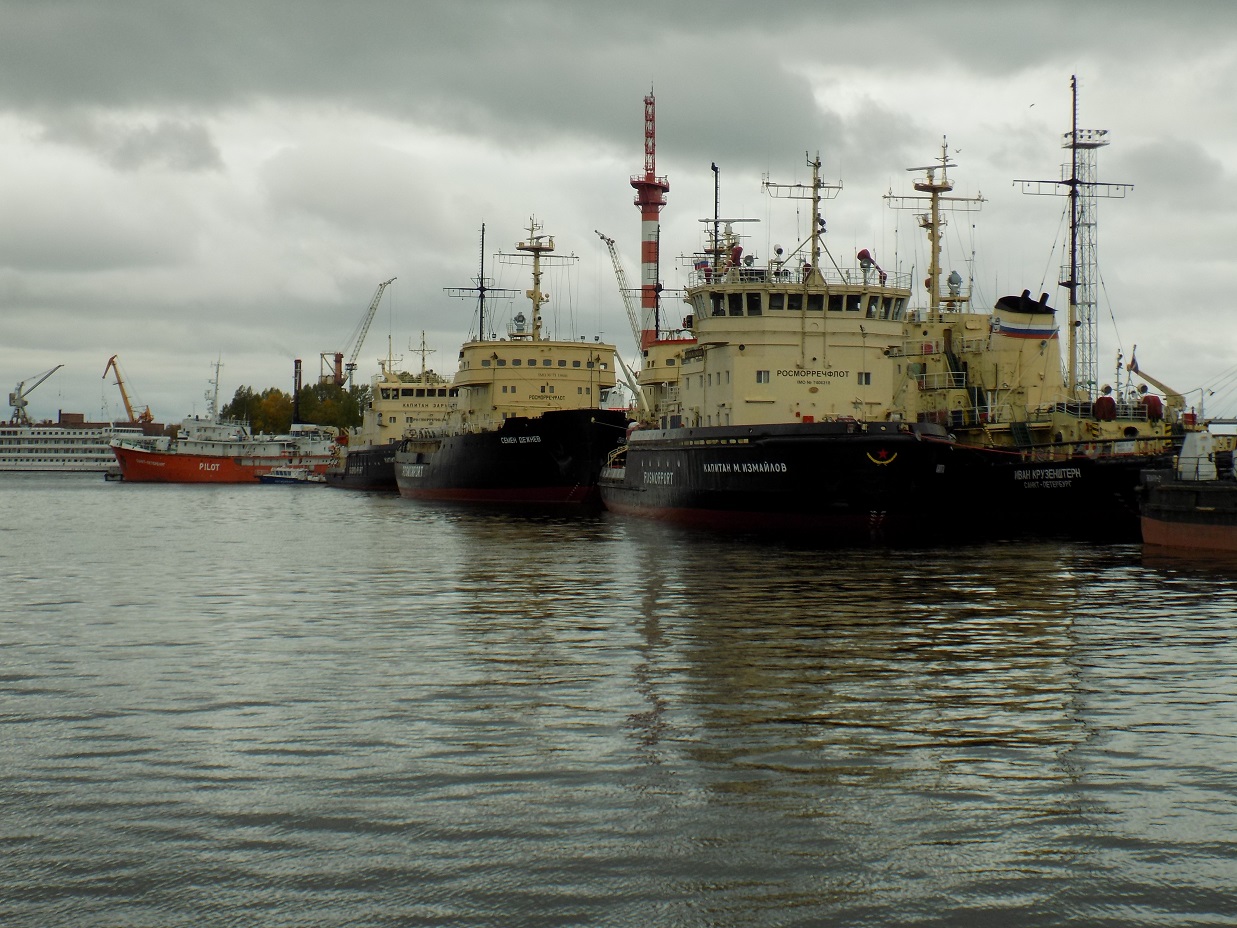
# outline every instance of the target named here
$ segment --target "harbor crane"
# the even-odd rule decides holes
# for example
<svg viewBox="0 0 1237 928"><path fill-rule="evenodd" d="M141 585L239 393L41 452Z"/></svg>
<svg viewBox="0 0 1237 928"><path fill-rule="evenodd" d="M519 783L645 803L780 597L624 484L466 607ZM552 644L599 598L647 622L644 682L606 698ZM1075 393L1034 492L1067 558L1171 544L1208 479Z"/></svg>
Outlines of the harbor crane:
<svg viewBox="0 0 1237 928"><path fill-rule="evenodd" d="M28 425L32 422L26 412L27 402L26 397L36 388L53 375L57 371L62 368L63 363L45 372L17 383L14 391L9 393L9 403L12 408L12 414L8 424L17 425Z"/></svg>
<svg viewBox="0 0 1237 928"><path fill-rule="evenodd" d="M127 418L130 423L149 423L153 421L153 415L148 404L144 406L141 412L135 415L134 409L124 383L117 361L118 356L114 355L108 361L102 378L106 378L110 370L115 373L116 383L119 389Z"/></svg>
<svg viewBox="0 0 1237 928"><path fill-rule="evenodd" d="M1136 375L1164 394L1166 408L1178 412L1184 412L1185 406L1185 395L1173 389L1140 369L1136 359L1136 353L1137 345L1134 345L1131 354L1131 360L1125 365L1126 371Z"/></svg>
<svg viewBox="0 0 1237 928"><path fill-rule="evenodd" d="M641 322L633 302L624 271L618 256L614 240L599 231L595 230L608 249L613 265L621 296L626 310L636 346L641 346Z"/></svg>
<svg viewBox="0 0 1237 928"><path fill-rule="evenodd" d="M621 263L617 253L614 240L599 231L595 230L608 249L611 257L622 300L626 310L636 346L643 348L642 328L640 317L636 311ZM648 403L635 375L623 360L620 352L616 351L615 356L624 374L624 379L643 411L648 412Z"/></svg>
<svg viewBox="0 0 1237 928"><path fill-rule="evenodd" d="M321 358L324 367L330 366L331 374L320 374L320 383L330 382L341 387L352 379L357 367L357 359L369 328L375 315L385 289L398 278L391 278L379 284L368 307L346 345L344 350L332 354L322 353ZM349 353L349 360L345 366L343 360L345 352Z"/></svg>

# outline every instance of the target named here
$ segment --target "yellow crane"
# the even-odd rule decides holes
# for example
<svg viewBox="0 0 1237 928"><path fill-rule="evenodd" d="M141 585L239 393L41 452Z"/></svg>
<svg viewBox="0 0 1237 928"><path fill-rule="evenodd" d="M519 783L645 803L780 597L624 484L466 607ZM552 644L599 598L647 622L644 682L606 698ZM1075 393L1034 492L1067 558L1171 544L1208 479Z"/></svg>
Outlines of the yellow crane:
<svg viewBox="0 0 1237 928"><path fill-rule="evenodd" d="M1164 393L1165 399L1165 406L1169 411L1183 412L1185 407L1185 396L1140 369L1136 359L1136 345L1134 345L1131 355L1131 359L1126 366L1126 371L1135 374L1155 388Z"/></svg>
<svg viewBox="0 0 1237 928"><path fill-rule="evenodd" d="M153 421L153 415L149 406L145 406L136 417L117 362L117 356L113 355L107 363L103 376L105 379L110 371L115 372L116 384L119 388L128 421L132 423L148 423Z"/></svg>

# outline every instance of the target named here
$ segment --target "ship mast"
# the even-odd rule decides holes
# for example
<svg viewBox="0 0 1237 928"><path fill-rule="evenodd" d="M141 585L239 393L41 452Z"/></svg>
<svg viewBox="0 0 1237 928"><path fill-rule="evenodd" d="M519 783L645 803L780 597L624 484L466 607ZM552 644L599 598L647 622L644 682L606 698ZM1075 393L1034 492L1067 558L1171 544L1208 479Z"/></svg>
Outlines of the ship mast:
<svg viewBox="0 0 1237 928"><path fill-rule="evenodd" d="M972 198L944 196L953 190L953 183L948 176L948 169L957 166L949 161L947 139L943 137L938 164L907 168L907 172L924 172L924 178L913 182L914 189L928 196L895 196L891 191L885 197L891 208L922 210L926 202L929 211L918 216L920 226L927 231L929 242L929 267L926 285L929 291L929 320L940 322L943 304L953 309L969 300L969 295L962 291L960 275L951 272L947 293L942 293L940 282L942 271L941 256L943 231L946 224L943 209L954 211L978 211L985 200L981 193Z"/></svg>
<svg viewBox="0 0 1237 928"><path fill-rule="evenodd" d="M214 378L207 383L213 388L205 393L205 399L208 405L208 415L212 420L217 418L219 409L218 402L220 374L220 370L223 365L220 357L212 366L214 369Z"/></svg>
<svg viewBox="0 0 1237 928"><path fill-rule="evenodd" d="M521 339L543 340L542 330L543 322L541 307L550 300L550 294L541 289L542 267L568 265L579 260L576 255L556 256L551 254L555 249L553 237L542 233L543 225L533 217L529 220L527 240L517 243L516 250L531 255L533 286L524 293L531 303L533 316L531 328L526 328L527 322L522 313L516 315L513 325L508 326L509 337ZM530 262L525 255L515 255L498 252L498 261L505 263L526 265Z"/></svg>
<svg viewBox="0 0 1237 928"><path fill-rule="evenodd" d="M460 297L468 297L475 293L477 298L478 316L478 326L477 341L487 341L486 328L486 294L490 293L500 297L513 297L517 291L492 288L488 286L485 274L485 226L483 222L480 233L480 248L479 273L474 287L464 287L444 288L444 292L451 296Z"/></svg>
<svg viewBox="0 0 1237 928"><path fill-rule="evenodd" d="M812 169L812 179L810 190L803 184L783 184L770 182L766 177L762 182L762 187L770 196L795 199L810 199L812 204L812 227L808 240L810 244L810 270L803 280L804 285L819 284L824 282L819 270L821 254L827 252L823 244L823 236L825 232L825 223L822 217L822 200L835 198L843 188L840 181L836 184L826 184L821 180L820 173L822 162L818 151L815 159L805 153L806 165Z"/></svg>
<svg viewBox="0 0 1237 928"><path fill-rule="evenodd" d="M1016 180L1024 194L1069 196L1070 253L1059 285L1067 290L1069 302L1068 364L1067 387L1074 399L1091 399L1098 381L1097 348L1097 319L1095 289L1098 279L1098 266L1096 256L1096 197L1123 198L1134 185L1100 183L1095 180L1096 151L1109 143L1107 130L1079 129L1078 124L1078 84L1076 76L1071 76L1071 130L1064 135L1062 147L1071 151L1070 163L1061 166L1062 178L1056 181Z"/></svg>
<svg viewBox="0 0 1237 928"><path fill-rule="evenodd" d="M541 291L541 267L542 255L552 253L555 248L553 237L541 234L543 225L536 222L534 218L530 218L528 229L529 235L528 239L516 244L516 250L532 254L532 288L524 292L532 305L532 328L531 337L535 342L541 340L542 319L541 306L550 299L549 294Z"/></svg>
<svg viewBox="0 0 1237 928"><path fill-rule="evenodd" d="M419 349L413 349L413 353L420 355L422 360L421 371L421 379L424 383L427 372L427 355L434 352L433 348L428 350L425 335L425 331L421 330L421 343Z"/></svg>

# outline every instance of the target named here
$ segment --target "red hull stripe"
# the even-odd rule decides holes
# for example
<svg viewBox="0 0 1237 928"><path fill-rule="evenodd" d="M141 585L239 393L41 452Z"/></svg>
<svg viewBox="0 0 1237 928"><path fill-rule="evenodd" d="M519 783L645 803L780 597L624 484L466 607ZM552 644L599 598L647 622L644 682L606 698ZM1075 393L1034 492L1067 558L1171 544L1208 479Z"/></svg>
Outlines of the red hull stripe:
<svg viewBox="0 0 1237 928"><path fill-rule="evenodd" d="M1226 526L1167 522L1143 516L1141 520L1143 541L1148 545L1167 548L1237 552L1237 526Z"/></svg>

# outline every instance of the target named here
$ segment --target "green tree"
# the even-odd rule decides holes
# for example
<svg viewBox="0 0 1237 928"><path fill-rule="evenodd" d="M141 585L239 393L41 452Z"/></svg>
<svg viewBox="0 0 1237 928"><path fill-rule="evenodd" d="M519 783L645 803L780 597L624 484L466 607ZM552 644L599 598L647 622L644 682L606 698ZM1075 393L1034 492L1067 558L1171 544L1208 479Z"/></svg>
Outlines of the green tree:
<svg viewBox="0 0 1237 928"><path fill-rule="evenodd" d="M329 426L344 430L359 426L362 421L363 411L369 403L370 386L344 388L328 382L303 386L300 393L300 413L302 421Z"/></svg>
<svg viewBox="0 0 1237 928"><path fill-rule="evenodd" d="M238 387L232 400L224 405L219 414L224 418L247 422L251 421L253 409L256 405L256 397L252 388L243 385Z"/></svg>
<svg viewBox="0 0 1237 928"><path fill-rule="evenodd" d="M370 386L343 388L331 383L303 385L299 394L299 417L301 422L334 427L343 430L359 426L370 398ZM293 404L291 395L277 388L271 387L259 393L249 386L240 386L232 399L220 412L222 416L246 422L254 433L287 433L292 422Z"/></svg>
<svg viewBox="0 0 1237 928"><path fill-rule="evenodd" d="M274 387L263 390L251 421L252 431L276 434L286 434L289 430L292 420L292 396L279 389Z"/></svg>

